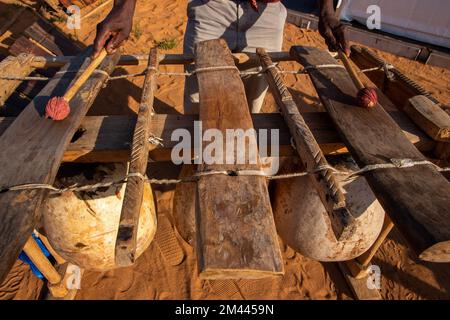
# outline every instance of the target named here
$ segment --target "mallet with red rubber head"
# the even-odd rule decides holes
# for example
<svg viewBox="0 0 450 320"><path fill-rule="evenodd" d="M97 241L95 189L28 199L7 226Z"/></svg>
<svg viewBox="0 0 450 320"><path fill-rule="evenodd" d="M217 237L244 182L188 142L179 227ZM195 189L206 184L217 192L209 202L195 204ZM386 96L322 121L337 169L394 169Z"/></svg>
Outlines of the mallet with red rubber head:
<svg viewBox="0 0 450 320"><path fill-rule="evenodd" d="M90 63L86 69L80 75L73 84L66 92L63 97L54 97L50 99L47 103L45 110L45 117L56 121L60 121L65 119L70 113L70 108L69 101L73 98L80 88L88 79L104 59L107 55L106 49L102 49L101 53L94 59Z"/></svg>
<svg viewBox="0 0 450 320"><path fill-rule="evenodd" d="M356 72L350 62L346 54L341 50L338 51L339 56L351 78L358 90L359 90L357 96L357 101L359 106L365 108L372 108L376 106L378 102L378 99L376 91L374 88L365 87L361 80L359 78Z"/></svg>

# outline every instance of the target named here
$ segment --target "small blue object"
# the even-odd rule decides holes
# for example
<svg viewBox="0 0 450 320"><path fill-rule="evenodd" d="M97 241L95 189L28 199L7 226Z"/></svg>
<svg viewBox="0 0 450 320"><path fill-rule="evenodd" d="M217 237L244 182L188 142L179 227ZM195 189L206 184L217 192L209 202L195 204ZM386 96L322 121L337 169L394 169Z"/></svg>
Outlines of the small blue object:
<svg viewBox="0 0 450 320"><path fill-rule="evenodd" d="M29 257L28 257L24 251L22 251L19 256L19 259L30 266L30 268L34 275L40 279L44 279L43 275L33 263ZM36 242L43 253L46 257L50 257L51 255L41 240L40 240L33 232L32 237Z"/></svg>

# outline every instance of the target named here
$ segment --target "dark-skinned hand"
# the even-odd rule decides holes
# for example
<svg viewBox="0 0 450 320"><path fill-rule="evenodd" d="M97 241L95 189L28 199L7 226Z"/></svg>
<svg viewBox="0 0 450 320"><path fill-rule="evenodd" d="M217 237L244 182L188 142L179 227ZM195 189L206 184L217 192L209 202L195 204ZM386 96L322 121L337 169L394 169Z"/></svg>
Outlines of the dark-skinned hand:
<svg viewBox="0 0 450 320"><path fill-rule="evenodd" d="M105 19L97 25L97 33L94 42L94 50L92 56L94 58L98 56L103 47L109 54L113 54L122 44L128 37L132 29L134 12L136 3L136 0L115 0L114 7Z"/></svg>
<svg viewBox="0 0 450 320"><path fill-rule="evenodd" d="M346 33L345 27L338 18L335 13L333 8L327 5L327 1L322 1L324 2L319 18L319 32L324 39L327 45L329 50L335 52L339 50L343 50L348 56L350 53L350 48L348 39Z"/></svg>

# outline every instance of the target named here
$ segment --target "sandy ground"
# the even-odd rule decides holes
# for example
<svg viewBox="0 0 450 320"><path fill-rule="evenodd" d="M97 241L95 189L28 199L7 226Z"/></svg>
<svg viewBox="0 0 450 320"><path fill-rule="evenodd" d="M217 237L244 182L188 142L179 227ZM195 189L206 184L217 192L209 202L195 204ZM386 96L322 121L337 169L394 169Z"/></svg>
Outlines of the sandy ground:
<svg viewBox="0 0 450 320"><path fill-rule="evenodd" d="M139 259L134 267L104 272L85 271L76 299L352 299L352 294L335 264L316 262L301 256L281 243L286 272L285 276L277 279L228 281L203 281L198 278L194 250L170 225L165 234L160 234ZM381 293L384 299L450 299L450 270L447 264L432 264L419 261L408 248L398 232L394 230L377 254L373 262L382 268L382 286ZM133 32L123 49L125 53L147 53L153 42L176 38L177 46L168 52L178 53L182 51L182 42L186 19L186 0L172 0L148 1L138 0ZM131 113L135 111L141 94L142 78L118 81L103 90L89 114L116 114ZM392 63L430 91L444 104L450 105L450 70L427 66L382 52L378 52L383 58ZM39 296L42 282L31 276L23 264L19 262L0 290L0 299L34 299ZM179 78L159 77L155 108L157 113L181 113L183 80ZM308 77L303 75L286 75L285 79L296 100L304 111L324 111ZM288 50L291 45L306 45L326 48L317 32L300 29L292 25L286 25L284 49ZM174 190L169 188L155 188L160 223L170 223ZM94 27L106 14L108 8L83 21L82 30L73 36L89 45L94 39ZM164 163L150 167L151 174L158 177L177 176L179 169ZM273 98L268 95L263 108L264 113L275 111ZM170 251L159 239L164 236L171 237L173 247ZM291 70L299 67L294 62L283 62L280 67ZM171 71L182 71L180 66L162 67ZM137 66L125 70L130 73L141 71Z"/></svg>

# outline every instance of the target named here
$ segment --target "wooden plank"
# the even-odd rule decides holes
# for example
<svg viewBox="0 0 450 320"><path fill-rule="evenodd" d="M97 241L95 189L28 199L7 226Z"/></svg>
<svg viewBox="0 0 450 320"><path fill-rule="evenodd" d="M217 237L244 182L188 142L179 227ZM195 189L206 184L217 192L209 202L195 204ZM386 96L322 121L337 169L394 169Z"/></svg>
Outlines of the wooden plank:
<svg viewBox="0 0 450 320"><path fill-rule="evenodd" d="M31 63L33 59L33 56L25 54L22 54L17 57L8 57L0 62L0 75L6 77L4 76L24 77L29 75L34 69ZM0 107L4 105L6 101L9 97L21 83L21 81L4 80L0 79Z"/></svg>
<svg viewBox="0 0 450 320"><path fill-rule="evenodd" d="M3 187L18 185L26 183L53 184L56 175L65 150L106 79L108 73L112 72L119 57L118 53L106 58L100 67L106 73L96 73L90 78L71 101L71 113L66 120L58 122L47 119L43 116L46 103L51 96L61 96L77 74L73 72L62 74L52 79L41 92L9 127L0 138L0 165L2 169L0 173L0 180ZM35 226L35 220L39 215L39 209L48 192L43 189L34 189L30 190L8 191L0 194L0 250L0 282L8 272ZM63 70L83 70L89 63L89 51L65 66Z"/></svg>
<svg viewBox="0 0 450 320"><path fill-rule="evenodd" d="M450 191L450 183L433 166L427 165L398 169L379 169L366 173L365 177L381 204L421 259L429 261L450 261ZM356 89L352 83L348 74L343 69L313 69L310 73L311 78L325 107L347 147L360 167L370 165L390 163L392 159L410 159L414 161L422 161L426 159L407 139L402 133L400 129L380 105L370 110L358 108L355 104ZM331 57L328 52L316 48L304 47L293 47L291 53L297 57L299 62L305 66L314 66L324 64L335 64L336 60Z"/></svg>
<svg viewBox="0 0 450 320"><path fill-rule="evenodd" d="M297 104L294 101L284 82L279 70L275 68L273 62L264 49L260 48L256 50L260 57L261 65L266 70L265 75L272 93L287 125L292 136L299 155L306 170L310 172L315 172L313 182L317 192L328 214L331 223L331 227L337 240L342 240L352 236L353 226L355 219L347 209L345 197L334 174L331 169L327 169L318 171L321 167L327 167L328 163L315 138L299 111Z"/></svg>
<svg viewBox="0 0 450 320"><path fill-rule="evenodd" d="M48 56L48 52L41 48L27 38L23 36L20 36L9 48L10 55L11 54L17 56L23 53L38 56ZM37 67L34 63L32 67Z"/></svg>
<svg viewBox="0 0 450 320"><path fill-rule="evenodd" d="M450 116L442 109L425 96L420 95L410 98L404 109L405 113L425 132L435 141L450 142Z"/></svg>
<svg viewBox="0 0 450 320"><path fill-rule="evenodd" d="M79 54L84 47L80 42L70 39L62 32L53 25L41 18L40 18L24 31L24 35L34 40L41 45L49 50L56 55L75 55Z"/></svg>
<svg viewBox="0 0 450 320"><path fill-rule="evenodd" d="M119 162L128 161L130 157L130 144L136 119L134 116L88 116L83 119L79 132L66 150L63 157L63 162ZM159 161L169 161L171 150L179 141L171 141L171 135L174 130L180 128L188 130L192 138L194 134L194 121L199 120L197 115L177 115L155 114L150 121L153 135L163 138L163 146L152 146L150 152L150 158ZM301 114L313 134L325 155L331 154L346 153L347 149L335 130L327 113L318 112ZM291 136L281 114L252 114L252 120L255 130L267 129L265 130L279 129L280 141L280 156L292 156L297 154L291 147ZM420 151L425 152L433 150L436 144L428 138L420 131L398 111L388 113L404 131L403 132ZM0 118L0 136L11 124L15 118Z"/></svg>
<svg viewBox="0 0 450 320"><path fill-rule="evenodd" d="M198 209L196 213L197 237L196 243L198 267L200 277L209 279L228 278L259 278L283 274L284 270L265 178L260 176L207 175L200 177L197 185ZM200 42L196 48L196 70L207 68L228 67L228 69L206 71L197 73L200 98L200 117L204 132L209 129L219 130L225 138L226 129L241 129L245 131L253 127L243 85L237 69L229 69L235 64L224 39ZM255 136L250 136L245 142L245 149L257 159L257 163L252 164L251 155L245 158L245 164L239 164L237 154L246 151L234 149L232 153L224 148L222 152L222 163L231 163L225 158L232 156L232 164L199 164L199 172L230 170L234 172L241 170L261 170L255 143Z"/></svg>
<svg viewBox="0 0 450 320"><path fill-rule="evenodd" d="M156 48L152 48L149 56L148 65L144 82L141 100L133 135L130 164L124 198L120 218L117 237L115 247L115 259L117 266L125 266L132 265L135 261L136 248L138 225L144 190L144 177L146 173L149 153L149 139L151 132L150 122L153 111L154 93L156 85L158 65L158 52Z"/></svg>

